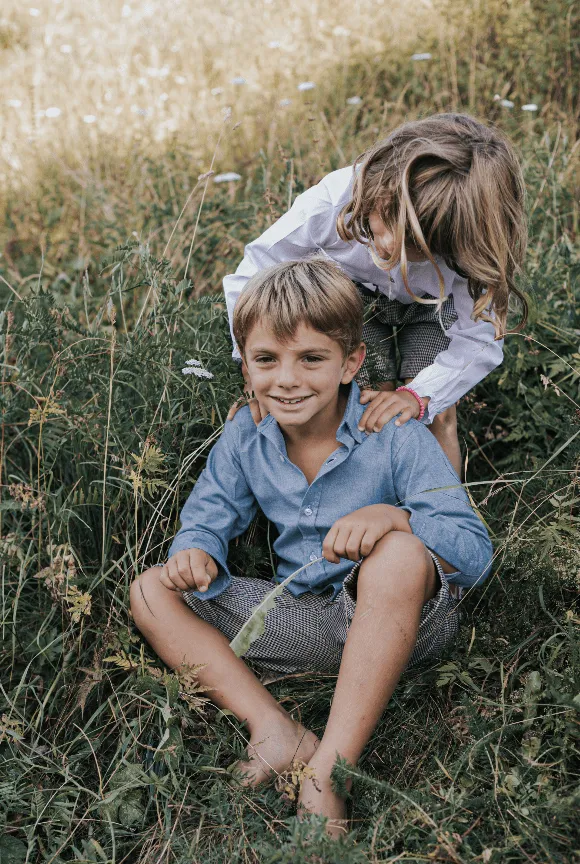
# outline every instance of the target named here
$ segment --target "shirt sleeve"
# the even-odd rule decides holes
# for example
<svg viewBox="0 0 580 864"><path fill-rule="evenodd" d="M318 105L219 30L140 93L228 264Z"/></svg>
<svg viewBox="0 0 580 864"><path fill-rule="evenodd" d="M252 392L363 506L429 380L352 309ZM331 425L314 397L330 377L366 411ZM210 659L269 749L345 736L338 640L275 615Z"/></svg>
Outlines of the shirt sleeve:
<svg viewBox="0 0 580 864"><path fill-rule="evenodd" d="M332 201L325 196L323 186L319 184L298 196L289 211L280 218L259 237L245 247L244 257L234 274L224 277L223 284L232 340L234 346L233 355L234 359L240 359L240 354L234 339L232 327L234 307L248 279L264 268L286 261L300 259L322 249L336 241L338 237L336 230Z"/></svg>
<svg viewBox="0 0 580 864"><path fill-rule="evenodd" d="M169 550L169 557L182 550L197 548L207 552L218 565L218 575L206 592L193 592L202 600L212 599L222 593L231 582L231 575L227 566L228 543L246 530L257 511L257 503L247 482L239 460L235 417L233 421L227 422L220 438L210 452L206 466L199 477L181 512L181 526Z"/></svg>
<svg viewBox="0 0 580 864"><path fill-rule="evenodd" d="M434 436L423 426L415 421L410 421L393 434L392 451L393 477L398 506L410 513L410 526L414 534L421 539L428 548L456 568L457 573L450 574L449 581L464 587L471 587L484 581L490 573L493 552L490 540L485 527L472 508L461 482Z"/></svg>
<svg viewBox="0 0 580 864"><path fill-rule="evenodd" d="M457 276L453 284L453 296L457 319L447 332L450 342L448 348L437 356L432 364L421 371L411 382L411 386L422 396L431 397L423 419L423 423L430 424L437 415L455 403L502 362L503 356L503 340L495 341L495 333L493 325L489 322L472 320L473 302L468 292L465 280Z"/></svg>

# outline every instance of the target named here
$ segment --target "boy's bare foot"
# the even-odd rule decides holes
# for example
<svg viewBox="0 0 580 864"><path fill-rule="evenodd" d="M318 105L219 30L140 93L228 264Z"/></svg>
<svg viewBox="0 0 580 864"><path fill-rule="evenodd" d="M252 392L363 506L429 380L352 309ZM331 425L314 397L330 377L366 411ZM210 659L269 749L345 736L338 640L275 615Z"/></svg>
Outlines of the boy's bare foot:
<svg viewBox="0 0 580 864"><path fill-rule="evenodd" d="M238 761L233 767L235 774L239 777L242 784L248 786L256 786L289 769L294 761L309 762L320 742L315 734L296 722L288 714L281 714L276 717L269 716L259 728L253 730L247 749L248 757L247 761Z"/></svg>
<svg viewBox="0 0 580 864"><path fill-rule="evenodd" d="M345 800L334 792L331 777L331 773L336 760L336 755L330 756L317 752L308 764L308 769L312 769L312 774L308 771L303 775L298 802L298 815L303 817L309 814L321 815L327 818L326 829L327 833L333 837L345 836L348 831L348 823ZM350 788L351 782L347 781L347 787Z"/></svg>

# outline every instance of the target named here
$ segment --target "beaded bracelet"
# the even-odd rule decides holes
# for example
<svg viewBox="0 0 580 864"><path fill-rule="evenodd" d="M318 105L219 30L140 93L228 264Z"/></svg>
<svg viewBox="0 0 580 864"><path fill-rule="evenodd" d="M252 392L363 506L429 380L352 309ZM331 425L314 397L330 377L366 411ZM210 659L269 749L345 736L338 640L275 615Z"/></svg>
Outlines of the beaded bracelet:
<svg viewBox="0 0 580 864"><path fill-rule="evenodd" d="M420 412L418 417L418 421L422 420L425 414L425 406L423 401L416 391L411 388L407 386L401 386L397 388L395 392L399 392L404 391L409 393L416 399L419 404L420 408Z"/></svg>

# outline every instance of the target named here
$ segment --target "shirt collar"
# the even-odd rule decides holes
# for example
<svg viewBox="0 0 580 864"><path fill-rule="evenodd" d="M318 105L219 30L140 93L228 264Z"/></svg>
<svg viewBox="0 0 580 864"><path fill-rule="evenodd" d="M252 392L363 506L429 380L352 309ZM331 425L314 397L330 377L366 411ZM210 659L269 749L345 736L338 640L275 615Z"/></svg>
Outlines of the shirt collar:
<svg viewBox="0 0 580 864"><path fill-rule="evenodd" d="M367 435L358 429L358 423L365 409L360 403L360 390L354 379L350 385L347 402L343 418L337 430L336 439L347 446L349 442L362 443ZM268 414L257 427L258 431L275 444L280 449L286 450L284 438L277 422L272 415Z"/></svg>

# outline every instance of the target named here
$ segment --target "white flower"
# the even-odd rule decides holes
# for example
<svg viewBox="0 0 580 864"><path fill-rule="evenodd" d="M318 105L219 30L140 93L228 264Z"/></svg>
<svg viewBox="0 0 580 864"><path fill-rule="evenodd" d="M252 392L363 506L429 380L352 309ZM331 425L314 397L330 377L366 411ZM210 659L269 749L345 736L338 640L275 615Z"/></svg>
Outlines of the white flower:
<svg viewBox="0 0 580 864"><path fill-rule="evenodd" d="M217 175L213 178L213 182L216 183L231 182L238 181L242 179L240 175L235 172L226 172Z"/></svg>
<svg viewBox="0 0 580 864"><path fill-rule="evenodd" d="M498 101L502 107L510 109L514 107L514 102L510 100L500 97L500 95L496 93L493 98L493 101Z"/></svg>
<svg viewBox="0 0 580 864"><path fill-rule="evenodd" d="M127 4L124 4L122 8L121 14L123 18L125 18L130 17L132 10L131 11L131 6Z"/></svg>
<svg viewBox="0 0 580 864"><path fill-rule="evenodd" d="M279 101L279 106L281 107L285 107L291 104L291 99L286 98Z"/></svg>
<svg viewBox="0 0 580 864"><path fill-rule="evenodd" d="M311 90L315 88L316 84L313 82L306 81L308 82L302 82L298 84L297 89L302 92Z"/></svg>
<svg viewBox="0 0 580 864"><path fill-rule="evenodd" d="M183 76L179 75L174 76L174 81L178 84L182 85L185 84L187 79Z"/></svg>
<svg viewBox="0 0 580 864"><path fill-rule="evenodd" d="M231 81L230 83L234 85L240 86L246 84L246 79L241 76L235 76Z"/></svg>
<svg viewBox="0 0 580 864"><path fill-rule="evenodd" d="M10 107L17 108L21 107L22 103L20 99L9 99L6 104Z"/></svg>
<svg viewBox="0 0 580 864"><path fill-rule="evenodd" d="M57 107L53 106L54 107L49 107L45 112L45 116L51 118L56 118L60 116L61 114L61 109Z"/></svg>
<svg viewBox="0 0 580 864"><path fill-rule="evenodd" d="M352 105L357 105L362 103L362 98L358 96L354 96L347 99L347 104Z"/></svg>
<svg viewBox="0 0 580 864"><path fill-rule="evenodd" d="M131 109L132 113L136 114L140 116L144 116L144 117L148 116L149 112L148 110L132 104Z"/></svg>
<svg viewBox="0 0 580 864"><path fill-rule="evenodd" d="M32 17L39 17L41 13L39 9L37 8L29 8L29 15Z"/></svg>
<svg viewBox="0 0 580 864"><path fill-rule="evenodd" d="M281 47L281 43L279 41L273 40L268 43L268 47L272 49L276 49Z"/></svg>
<svg viewBox="0 0 580 864"><path fill-rule="evenodd" d="M169 70L169 66L165 65L162 68L150 67L147 68L147 76L155 78L164 78L168 76L170 70Z"/></svg>
<svg viewBox="0 0 580 864"><path fill-rule="evenodd" d="M186 360L186 367L182 369L182 375L190 375L192 374L199 378L211 379L214 377L212 373L202 367L201 361L194 359Z"/></svg>
<svg viewBox="0 0 580 864"><path fill-rule="evenodd" d="M60 52L64 54L68 54L72 53L72 46L68 44L64 44L60 46Z"/></svg>
<svg viewBox="0 0 580 864"><path fill-rule="evenodd" d="M216 96L221 94L224 92L222 87L215 87L210 90L212 96Z"/></svg>
<svg viewBox="0 0 580 864"><path fill-rule="evenodd" d="M423 52L425 53L416 53L411 56L411 60L414 61L424 61L432 59L432 54L428 52Z"/></svg>
<svg viewBox="0 0 580 864"><path fill-rule="evenodd" d="M96 122L96 116L92 114L87 114L83 116L83 122L87 124L91 124Z"/></svg>
<svg viewBox="0 0 580 864"><path fill-rule="evenodd" d="M161 93L159 97L159 101L163 103L167 101L169 97L167 93L163 92L164 93Z"/></svg>
<svg viewBox="0 0 580 864"><path fill-rule="evenodd" d="M521 109L523 111L534 112L538 110L538 105L534 103L530 103L523 105Z"/></svg>
<svg viewBox="0 0 580 864"><path fill-rule="evenodd" d="M344 27L340 25L333 28L333 35L343 37L348 37L351 31Z"/></svg>

